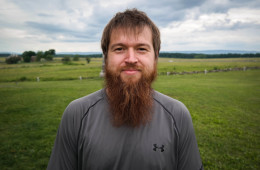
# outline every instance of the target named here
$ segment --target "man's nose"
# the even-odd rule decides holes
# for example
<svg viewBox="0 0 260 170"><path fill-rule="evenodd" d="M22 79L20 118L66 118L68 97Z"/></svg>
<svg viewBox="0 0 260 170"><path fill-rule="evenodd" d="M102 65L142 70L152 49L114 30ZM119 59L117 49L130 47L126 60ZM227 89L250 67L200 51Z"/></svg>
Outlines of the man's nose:
<svg viewBox="0 0 260 170"><path fill-rule="evenodd" d="M134 50L133 49L129 49L127 52L125 62L130 63L137 63L138 61L138 59L136 55Z"/></svg>

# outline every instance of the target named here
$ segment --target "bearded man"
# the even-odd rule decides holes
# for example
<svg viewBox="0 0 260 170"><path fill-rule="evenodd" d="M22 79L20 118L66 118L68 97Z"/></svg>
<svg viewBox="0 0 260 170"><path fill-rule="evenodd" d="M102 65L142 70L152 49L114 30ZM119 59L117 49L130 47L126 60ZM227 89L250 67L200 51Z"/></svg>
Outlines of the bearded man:
<svg viewBox="0 0 260 170"><path fill-rule="evenodd" d="M131 170L158 170L162 169L195 170L203 169L190 114L186 107L180 102L156 91L151 88L151 84L155 80L157 72L156 68L160 49L160 32L156 25L149 19L145 13L135 9L117 13L107 25L104 30L101 42L102 49L105 61L105 88L86 96L71 102L64 112L59 128L50 160L48 165L48 169L58 170L61 169L79 169L102 170L106 169Z"/></svg>

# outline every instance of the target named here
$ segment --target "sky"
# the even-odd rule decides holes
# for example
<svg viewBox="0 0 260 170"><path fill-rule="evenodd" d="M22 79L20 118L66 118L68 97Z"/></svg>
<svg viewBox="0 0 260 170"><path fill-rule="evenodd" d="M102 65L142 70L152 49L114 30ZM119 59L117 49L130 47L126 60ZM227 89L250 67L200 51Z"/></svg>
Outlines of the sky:
<svg viewBox="0 0 260 170"><path fill-rule="evenodd" d="M57 53L62 52L101 52L100 41L104 27L117 12L121 12L127 9L136 8L145 12L154 22L159 27L161 34L161 51L190 51L213 50L235 50L260 51L260 0L0 0L0 52L8 52L21 53L25 51L45 51L51 49L55 49Z"/></svg>

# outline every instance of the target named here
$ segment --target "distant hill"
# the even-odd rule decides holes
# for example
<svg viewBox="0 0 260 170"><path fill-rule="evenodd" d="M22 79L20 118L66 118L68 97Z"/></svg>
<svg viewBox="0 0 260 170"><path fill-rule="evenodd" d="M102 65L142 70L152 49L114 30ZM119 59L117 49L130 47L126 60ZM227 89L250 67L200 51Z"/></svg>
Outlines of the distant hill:
<svg viewBox="0 0 260 170"><path fill-rule="evenodd" d="M203 50L199 51L161 51L161 53L177 53L192 54L192 53L195 54L251 54L260 53L260 51L253 51L237 50Z"/></svg>
<svg viewBox="0 0 260 170"><path fill-rule="evenodd" d="M180 53L189 54L193 53L198 54L230 54L228 53L237 54L249 54L249 53L251 54L260 53L260 51L253 51L237 50L202 50L200 51L161 51L161 53ZM101 54L101 52L58 52L55 54L65 54L78 55L76 54L81 55L86 55L97 54Z"/></svg>

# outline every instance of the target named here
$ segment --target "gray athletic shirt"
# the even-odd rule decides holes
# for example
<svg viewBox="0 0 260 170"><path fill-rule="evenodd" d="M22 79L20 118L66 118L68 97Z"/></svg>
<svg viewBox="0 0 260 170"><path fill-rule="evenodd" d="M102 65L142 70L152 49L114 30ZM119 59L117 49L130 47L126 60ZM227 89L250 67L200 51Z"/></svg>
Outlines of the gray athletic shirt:
<svg viewBox="0 0 260 170"><path fill-rule="evenodd" d="M115 127L111 124L111 115L109 111L109 107L105 89L103 89L76 100L70 103L64 112L60 125L47 169L52 170L72 170L76 169L83 170L176 170L196 170L203 169L190 114L186 107L180 102L167 96L155 91L153 97L154 101L153 110L153 116L151 121L145 125L135 128L127 126Z"/></svg>

